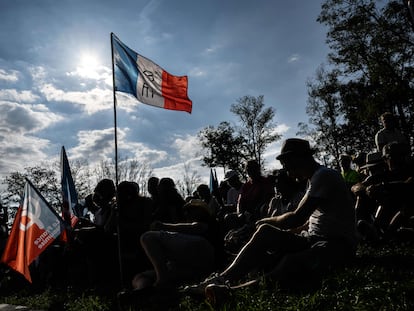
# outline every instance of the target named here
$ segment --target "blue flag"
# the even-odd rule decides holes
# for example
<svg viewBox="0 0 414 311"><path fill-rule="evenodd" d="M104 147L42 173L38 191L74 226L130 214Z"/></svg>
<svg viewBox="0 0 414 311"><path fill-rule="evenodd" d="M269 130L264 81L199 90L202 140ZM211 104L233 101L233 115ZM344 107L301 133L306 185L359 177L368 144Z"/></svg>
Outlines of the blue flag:
<svg viewBox="0 0 414 311"><path fill-rule="evenodd" d="M78 215L78 212L76 208L78 205L78 196L75 187L65 149L62 145L61 156L61 176L62 198L62 211L63 219L69 224L73 227L76 223L78 219L81 215Z"/></svg>

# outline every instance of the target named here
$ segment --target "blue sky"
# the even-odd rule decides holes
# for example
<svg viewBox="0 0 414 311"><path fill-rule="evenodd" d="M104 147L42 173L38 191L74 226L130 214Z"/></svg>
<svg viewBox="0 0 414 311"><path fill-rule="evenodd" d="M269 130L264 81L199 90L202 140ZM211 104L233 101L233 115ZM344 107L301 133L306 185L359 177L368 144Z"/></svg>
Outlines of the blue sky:
<svg viewBox="0 0 414 311"><path fill-rule="evenodd" d="M130 0L107 1L103 0L1 0L0 5L0 126L0 179L12 171L58 158L61 146L65 146L69 159L88 159L90 163L114 157L114 128L110 35L112 31L127 45L138 53L150 59L174 75L187 75L189 80L188 94L193 103L193 114L161 109L126 100L118 100L117 116L118 128L118 150L120 157L136 158L150 164L158 177L170 176L179 180L186 162L204 178L208 180L208 170L199 166L197 132L209 125L215 126L222 121L236 122L235 116L230 112L230 105L243 95L264 96L265 105L275 107L277 129L285 138L295 136L298 122L308 122L305 110L307 97L306 82L326 59L328 49L325 43L326 29L316 21L322 0L293 0L287 1L247 0ZM278 165L274 158L280 147L279 142L268 147L266 154L266 169L272 169Z"/></svg>

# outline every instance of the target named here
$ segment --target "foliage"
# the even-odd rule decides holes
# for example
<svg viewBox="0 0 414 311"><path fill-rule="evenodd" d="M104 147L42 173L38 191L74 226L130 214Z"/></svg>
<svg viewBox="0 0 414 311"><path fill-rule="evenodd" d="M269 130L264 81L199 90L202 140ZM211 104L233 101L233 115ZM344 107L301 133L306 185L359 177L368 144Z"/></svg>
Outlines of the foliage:
<svg viewBox="0 0 414 311"><path fill-rule="evenodd" d="M139 184L141 194L146 195L146 191L147 181L151 176L153 172L151 167L147 163L143 163L135 159L123 158L125 159L119 159L118 164L118 180L119 182L127 180L128 181L133 181ZM101 180L106 178L111 179L115 181L115 164L114 160L102 160L93 168L94 184L95 185Z"/></svg>
<svg viewBox="0 0 414 311"><path fill-rule="evenodd" d="M183 180L177 180L176 182L177 188L180 194L184 197L191 196L201 182L201 178L197 171L196 170L192 170L191 166L189 163L185 163L184 166Z"/></svg>
<svg viewBox="0 0 414 311"><path fill-rule="evenodd" d="M44 163L31 167L26 167L23 172L15 171L6 176L2 182L6 187L2 194L2 204L8 208L9 218L12 220L21 200L27 177L45 198L50 205L57 210L60 210L62 197L60 175L60 167L59 163ZM78 195L80 200L84 199L88 194L92 193L95 186L101 178L112 178L114 170L113 162L109 161L102 161L92 169L87 161L69 161L72 175ZM146 185L148 178L152 175L152 170L149 165L140 163L137 159L125 159L120 161L118 173L121 180L132 180L138 183L142 193L146 194Z"/></svg>
<svg viewBox="0 0 414 311"><path fill-rule="evenodd" d="M57 177L56 170L44 163L33 167L27 167L24 169L24 173L18 172L12 172L10 175L6 176L3 182L6 186L6 190L3 194L3 203L11 208L10 211L13 215L20 202L26 180L27 177L51 205L52 207L57 208L61 205L61 193Z"/></svg>
<svg viewBox="0 0 414 311"><path fill-rule="evenodd" d="M302 132L316 138L319 148L330 150L335 160L342 151L370 151L374 146L374 134L379 128L378 118L384 111L391 111L397 116L402 132L412 139L414 135L414 34L407 8L403 1L390 1L382 2L371 0L327 0L323 3L321 12L317 20L328 27L327 40L330 50L328 57L329 70L317 70L315 82L308 83L309 97L307 111L313 128L300 124ZM327 127L329 132L323 132Z"/></svg>
<svg viewBox="0 0 414 311"><path fill-rule="evenodd" d="M267 146L273 142L279 140L280 136L275 130L276 126L273 120L275 113L274 109L270 107L265 108L263 95L256 97L247 95L238 99L236 103L232 104L230 111L236 115L239 121L237 125L233 126L228 122L221 122L217 127L209 126L200 131L198 135L202 147L206 154L203 158L203 162L206 166L213 167L221 166L225 169L231 169L242 172L245 161L253 158L263 165L263 154Z"/></svg>
<svg viewBox="0 0 414 311"><path fill-rule="evenodd" d="M230 169L239 170L242 168L245 157L239 148L245 144L245 139L234 131L236 130L231 126L229 122L221 122L216 128L213 126L209 126L200 131L198 134L202 148L207 151L207 155L204 155L203 162L207 167L221 167Z"/></svg>
<svg viewBox="0 0 414 311"><path fill-rule="evenodd" d="M275 132L275 125L272 121L275 114L274 108L270 107L264 108L264 97L263 95L256 97L246 95L237 100L237 103L231 105L230 111L238 117L240 121L239 133L246 141L244 146L246 149L246 153L249 159L257 160L263 166L263 160L262 156L267 146L271 143L279 140L281 136Z"/></svg>

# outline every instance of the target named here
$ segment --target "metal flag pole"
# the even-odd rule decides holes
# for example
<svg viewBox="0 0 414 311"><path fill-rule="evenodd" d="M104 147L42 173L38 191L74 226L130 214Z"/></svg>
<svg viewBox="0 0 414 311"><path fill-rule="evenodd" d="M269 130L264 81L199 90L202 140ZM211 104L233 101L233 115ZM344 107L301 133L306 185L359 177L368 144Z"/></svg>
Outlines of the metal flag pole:
<svg viewBox="0 0 414 311"><path fill-rule="evenodd" d="M118 198L117 192L118 188L118 159L117 136L117 116L116 109L115 76L114 52L113 42L113 38L114 34L111 32L110 36L111 38L111 53L112 67L113 89L114 115L114 131L115 153L115 178L116 194L116 198ZM117 237L118 255L120 275L120 281L121 287L124 287L123 272L123 267L121 249L121 237L119 223L119 208L116 203L115 211L116 223Z"/></svg>
<svg viewBox="0 0 414 311"><path fill-rule="evenodd" d="M111 50L112 68L113 88L113 92L114 112L114 130L115 150L115 184L117 187L118 183L118 158L117 137L117 119L116 104L115 83L115 70L114 59L113 38L114 35L111 31Z"/></svg>

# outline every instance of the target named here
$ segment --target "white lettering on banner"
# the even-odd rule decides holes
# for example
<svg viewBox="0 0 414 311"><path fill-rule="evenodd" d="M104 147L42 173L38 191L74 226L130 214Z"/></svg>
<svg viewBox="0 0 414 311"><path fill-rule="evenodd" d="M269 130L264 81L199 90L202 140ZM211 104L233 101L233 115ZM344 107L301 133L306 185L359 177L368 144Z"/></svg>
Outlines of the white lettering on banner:
<svg viewBox="0 0 414 311"><path fill-rule="evenodd" d="M34 244L40 249L41 249L51 240L55 238L59 235L60 231L60 222L58 221L47 227L47 231L44 231L39 237L35 239Z"/></svg>

